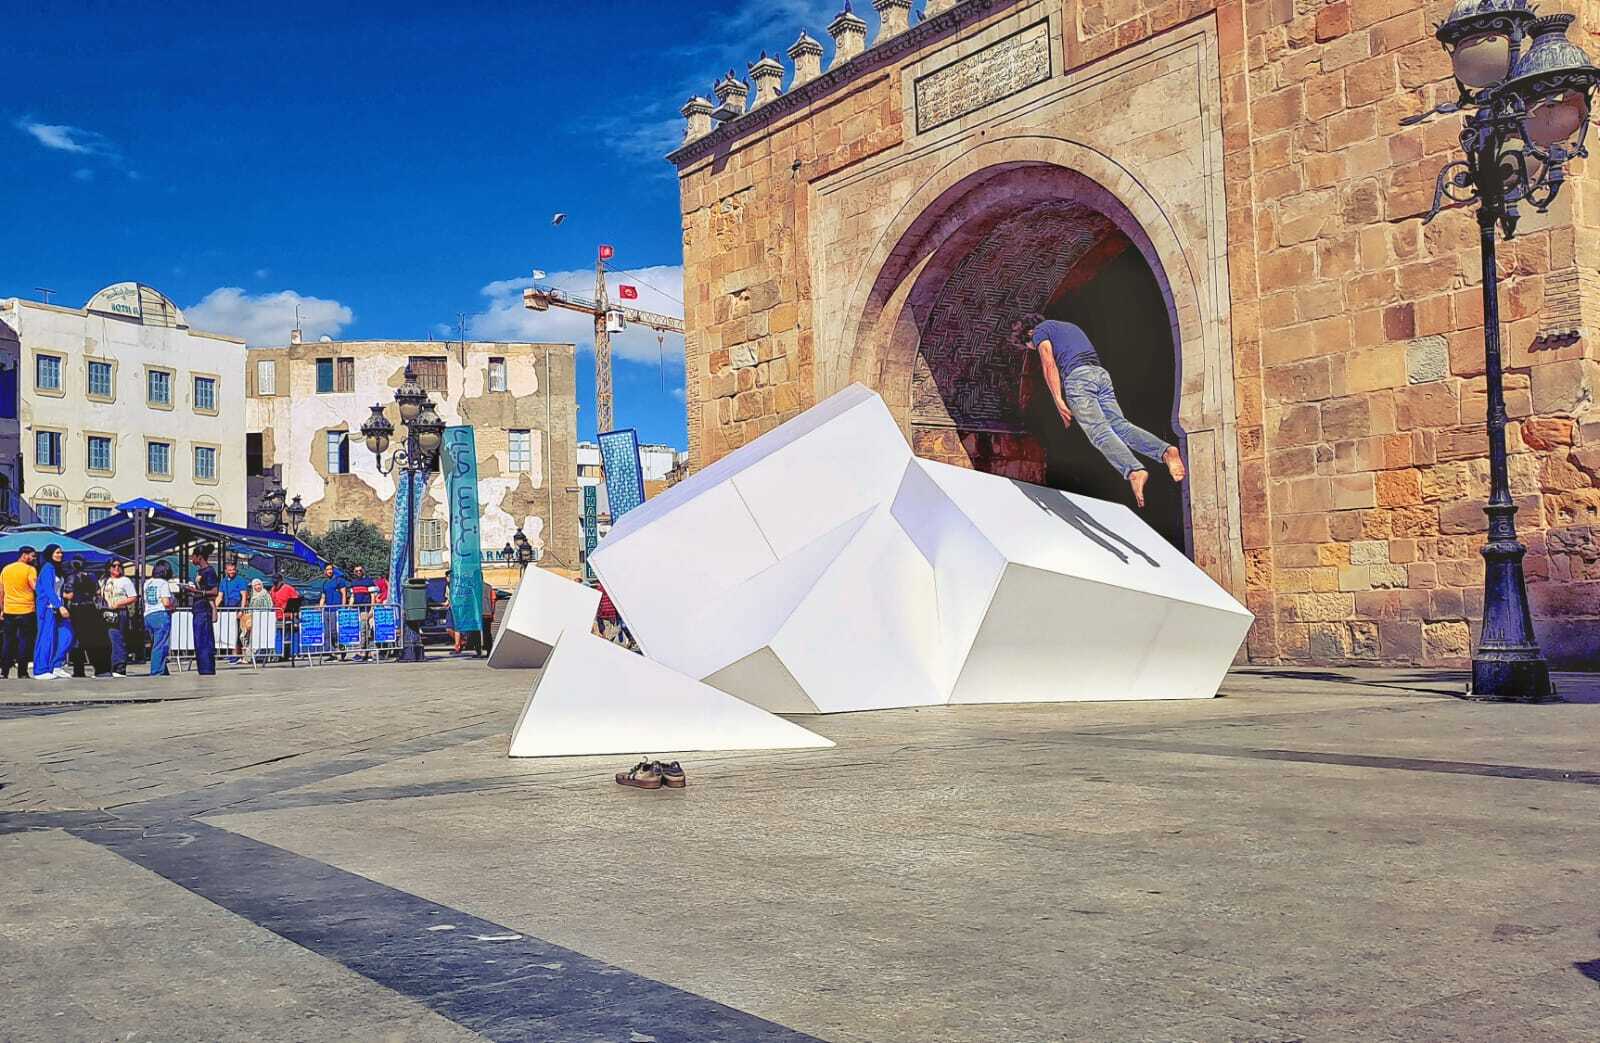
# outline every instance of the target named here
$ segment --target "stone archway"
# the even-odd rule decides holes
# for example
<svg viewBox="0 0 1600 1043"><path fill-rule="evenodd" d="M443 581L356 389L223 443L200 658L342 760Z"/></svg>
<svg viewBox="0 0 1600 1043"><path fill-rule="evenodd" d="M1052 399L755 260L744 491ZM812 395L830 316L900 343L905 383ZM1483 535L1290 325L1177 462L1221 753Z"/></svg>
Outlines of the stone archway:
<svg viewBox="0 0 1600 1043"><path fill-rule="evenodd" d="M857 380L879 389L919 453L1031 480L1072 487L1053 473L1050 450L1018 422L1030 409L1027 375L979 348L996 343L996 328L1026 302L1048 314L1081 298L1109 265L1145 270L1168 334L1164 406L1137 421L1185 446L1191 478L1172 505L1173 524L1157 526L1231 590L1242 591L1243 579L1225 270L1193 259L1159 201L1108 156L1073 142L1023 134L987 141L948 163L913 192L869 255L837 329L841 351L827 356L818 378L820 394ZM992 413L1009 386L1016 388L1001 410L1012 412L997 423ZM965 309L965 323L951 320Z"/></svg>

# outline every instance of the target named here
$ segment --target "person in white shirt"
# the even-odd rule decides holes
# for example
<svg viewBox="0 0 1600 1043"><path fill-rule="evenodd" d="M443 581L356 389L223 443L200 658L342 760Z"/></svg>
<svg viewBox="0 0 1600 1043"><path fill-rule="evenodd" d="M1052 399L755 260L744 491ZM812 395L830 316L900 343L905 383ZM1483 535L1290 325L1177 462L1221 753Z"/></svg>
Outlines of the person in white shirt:
<svg viewBox="0 0 1600 1043"><path fill-rule="evenodd" d="M166 661L170 644L170 611L173 606L176 592L171 579L171 567L163 560L156 563L151 578L145 582L142 594L145 626L150 638L151 649L150 676L167 674Z"/></svg>
<svg viewBox="0 0 1600 1043"><path fill-rule="evenodd" d="M133 580L125 575L124 562L113 561L108 565L106 578L102 582L101 594L107 619L108 634L111 651L112 677L125 677L127 666L127 628L130 622L132 609L138 599Z"/></svg>

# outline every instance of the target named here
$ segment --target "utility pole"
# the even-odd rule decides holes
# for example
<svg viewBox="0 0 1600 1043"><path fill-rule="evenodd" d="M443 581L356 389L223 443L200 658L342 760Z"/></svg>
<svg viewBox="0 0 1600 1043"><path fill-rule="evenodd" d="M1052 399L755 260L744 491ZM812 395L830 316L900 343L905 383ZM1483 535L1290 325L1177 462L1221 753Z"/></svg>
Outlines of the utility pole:
<svg viewBox="0 0 1600 1043"><path fill-rule="evenodd" d="M613 307L609 301L605 280L606 261L611 255L610 247L601 247L596 262L594 299L586 299L537 283L523 292L524 306L530 310L545 311L552 306L591 315L594 321L596 364L596 397L597 433L614 430L614 415L610 336L613 322L620 328L630 322L645 326L660 333L685 333L684 319L627 307Z"/></svg>
<svg viewBox="0 0 1600 1043"><path fill-rule="evenodd" d="M44 303L49 304L51 296L58 292L52 288L40 287L35 287L35 291L41 294L41 298Z"/></svg>

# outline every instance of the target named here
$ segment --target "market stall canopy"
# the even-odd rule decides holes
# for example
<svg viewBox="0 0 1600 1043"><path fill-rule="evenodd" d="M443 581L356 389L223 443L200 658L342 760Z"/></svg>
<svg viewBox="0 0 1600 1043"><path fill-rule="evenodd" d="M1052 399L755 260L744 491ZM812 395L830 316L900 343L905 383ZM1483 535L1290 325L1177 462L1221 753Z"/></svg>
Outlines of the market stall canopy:
<svg viewBox="0 0 1600 1043"><path fill-rule="evenodd" d="M172 553L184 545L211 542L223 550L241 551L253 557L293 557L319 568L326 564L325 560L301 540L281 533L230 526L196 517L144 498L138 498L118 504L113 515L73 531L72 537L126 558L132 558L135 550L135 516L142 512L145 516L145 557L149 559Z"/></svg>
<svg viewBox="0 0 1600 1043"><path fill-rule="evenodd" d="M91 564L102 565L108 562L115 556L113 552L42 526L29 526L0 534L0 564L8 564L17 559L23 547L28 546L41 553L49 544L57 544L62 548L67 559L78 557Z"/></svg>

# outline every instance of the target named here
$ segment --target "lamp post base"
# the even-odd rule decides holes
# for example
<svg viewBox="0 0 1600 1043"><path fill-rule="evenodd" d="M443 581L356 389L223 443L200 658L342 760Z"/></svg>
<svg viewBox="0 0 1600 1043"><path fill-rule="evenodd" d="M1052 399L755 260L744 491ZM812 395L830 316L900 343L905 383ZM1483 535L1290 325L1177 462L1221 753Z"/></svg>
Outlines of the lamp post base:
<svg viewBox="0 0 1600 1043"><path fill-rule="evenodd" d="M1472 664L1472 679L1465 697L1471 700L1536 703L1561 701L1550 679L1547 662L1540 656L1537 648L1499 653L1491 657L1474 658Z"/></svg>

